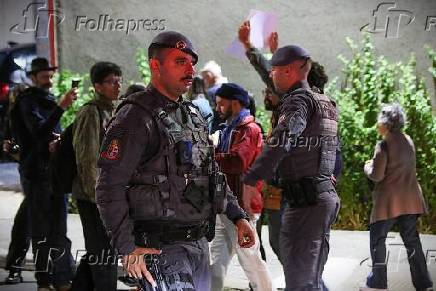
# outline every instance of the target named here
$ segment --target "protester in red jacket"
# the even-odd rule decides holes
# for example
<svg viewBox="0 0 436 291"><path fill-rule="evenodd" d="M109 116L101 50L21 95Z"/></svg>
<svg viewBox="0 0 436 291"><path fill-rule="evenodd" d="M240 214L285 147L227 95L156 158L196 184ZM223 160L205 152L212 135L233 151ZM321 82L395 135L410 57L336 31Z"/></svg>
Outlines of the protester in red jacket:
<svg viewBox="0 0 436 291"><path fill-rule="evenodd" d="M241 177L251 165L262 150L262 136L260 127L255 122L254 117L250 115L250 111L246 108L249 103L248 93L237 84L225 83L216 91L216 110L226 122L225 126L221 131L218 145L216 151L216 159L222 171L226 174L229 187L238 198L240 204L250 216L250 223L254 228L262 210L262 199L261 195L262 183L257 183L258 194L251 196L250 201L243 201ZM274 289L266 264L261 258L259 250L260 244L257 237L255 245L248 249L236 248L238 239L235 231L231 229L231 221L222 215L217 215L215 238L211 243L212 279L212 291L221 291L223 287L224 277L232 256L236 253L239 261L248 279L253 290L270 291Z"/></svg>
<svg viewBox="0 0 436 291"><path fill-rule="evenodd" d="M228 182L230 188L237 197L240 204L243 208L247 207L242 200L242 183L240 179L241 175L246 171L260 153L262 149L262 136L260 127L257 124L254 117L248 114L233 128L229 134L229 147L226 149L217 148L216 155L216 159L222 171L226 174ZM262 204L261 192L262 188L262 181L259 181L256 186L259 191L259 195L252 198L249 205L249 209L245 209L248 213L253 214L261 213L263 205Z"/></svg>

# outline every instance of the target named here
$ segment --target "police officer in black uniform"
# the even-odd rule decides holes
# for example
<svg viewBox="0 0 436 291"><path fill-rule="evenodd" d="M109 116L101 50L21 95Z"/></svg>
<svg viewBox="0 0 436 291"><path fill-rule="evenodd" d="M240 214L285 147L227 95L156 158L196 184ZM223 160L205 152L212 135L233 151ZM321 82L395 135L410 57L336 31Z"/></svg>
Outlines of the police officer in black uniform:
<svg viewBox="0 0 436 291"><path fill-rule="evenodd" d="M208 138L207 124L196 107L181 96L191 85L198 56L189 40L180 33L170 31L161 33L154 38L148 50L152 79L145 92L132 94L118 107L116 115L109 126L101 150L99 162L100 173L96 189L96 199L100 213L113 245L123 257L124 267L130 276L140 279L141 284L146 285L144 278L152 285L162 286L162 290L210 290L209 252L206 236L211 239L214 232L214 219L217 213L224 213L236 225L240 247L251 247L254 243L254 232L248 223L246 214L239 206L237 201L226 185L225 176L218 171L213 155L213 147Z"/></svg>
<svg viewBox="0 0 436 291"><path fill-rule="evenodd" d="M327 96L311 90L307 82L307 76L311 67L310 55L303 48L291 45L280 48L274 54L271 60L272 69L271 76L276 90L283 96L280 102L278 123L262 152L244 178L244 195L253 195L256 180L269 180L275 172L287 204L283 214L280 238L280 252L285 274L286 290L290 291L327 290L322 280L322 272L328 256L330 228L336 218L339 208L339 199L335 191L331 178L335 163L337 142L337 112L335 104Z"/></svg>

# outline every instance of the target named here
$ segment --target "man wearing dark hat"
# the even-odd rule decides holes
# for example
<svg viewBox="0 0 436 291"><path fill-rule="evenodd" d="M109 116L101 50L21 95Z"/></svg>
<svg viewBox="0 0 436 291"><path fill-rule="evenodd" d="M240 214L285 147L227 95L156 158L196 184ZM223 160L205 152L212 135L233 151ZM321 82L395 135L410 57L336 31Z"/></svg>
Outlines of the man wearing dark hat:
<svg viewBox="0 0 436 291"><path fill-rule="evenodd" d="M236 199L228 189L225 177L217 168L213 155L213 148L208 139L207 124L196 107L181 96L191 87L195 66L198 58L190 41L178 32L168 31L157 34L148 48L151 82L145 91L130 95L118 108L104 139L99 160L100 174L96 189L96 200L100 213L113 245L123 257L124 267L130 276L136 278L150 290L152 285L163 284L167 290L210 290L210 276L209 253L207 239L213 239L216 213L224 213L236 225L240 247L251 247L255 242L254 232L248 222L246 213L239 206Z"/></svg>
<svg viewBox="0 0 436 291"><path fill-rule="evenodd" d="M311 67L310 57L306 50L298 46L289 45L278 49L271 59L272 70L271 75L276 91L283 95L279 109L278 121L261 154L244 177L244 195L253 196L256 192L255 183L260 180L271 180L275 168L278 176L279 185L287 202L282 219L280 242L280 258L284 268L286 284L286 290L300 291L305 290L327 290L322 280L322 272L328 256L330 228L336 218L340 203L331 179L336 160L337 111L335 105L327 96L311 90L306 79Z"/></svg>
<svg viewBox="0 0 436 291"><path fill-rule="evenodd" d="M254 229L262 209L262 200L261 196L262 182L257 183L257 195L248 201L243 201L241 176L249 167L260 153L262 148L262 133L254 118L246 107L249 105L249 97L247 91L235 83L225 83L216 91L216 110L226 122L226 126L221 132L215 158L221 169L226 174L229 187L237 197L240 204L250 216L250 223ZM237 247L237 237L232 222L224 215L218 214L214 239L211 244L212 286L212 291L222 291L227 269L234 254L236 253L239 261L248 279L253 290L267 291L274 290L270 275L266 264L262 259L259 251L260 245L258 237L254 246L248 249Z"/></svg>
<svg viewBox="0 0 436 291"><path fill-rule="evenodd" d="M44 58L35 58L31 64L31 69L28 73L33 83L32 87L28 88L19 95L11 115L13 126L20 149L20 158L19 169L25 197L22 203L26 206L26 211L19 212L24 216L14 222L21 221L20 225L14 225L12 233L17 228L26 229L31 233L32 243L32 248L35 258L35 273L39 291L48 290L52 285L58 290L68 290L72 276L70 247L71 243L66 236L66 198L53 195L50 185L48 169L49 157L49 144L58 138L61 131L59 121L63 113L76 99L76 89L71 89L56 102L54 97L50 90L53 84L52 79L56 67L50 67L48 61ZM15 263L10 269L11 273L16 272L16 276L20 277L19 266L26 256L22 246L16 243L13 235L8 257L13 258ZM58 252L52 252L55 248Z"/></svg>

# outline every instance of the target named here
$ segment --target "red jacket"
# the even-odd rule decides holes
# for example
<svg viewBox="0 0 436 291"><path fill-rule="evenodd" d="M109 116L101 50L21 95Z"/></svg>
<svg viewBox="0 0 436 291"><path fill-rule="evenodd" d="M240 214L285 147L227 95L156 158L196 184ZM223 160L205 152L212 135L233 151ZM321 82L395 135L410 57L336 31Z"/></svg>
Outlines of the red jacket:
<svg viewBox="0 0 436 291"><path fill-rule="evenodd" d="M231 132L229 151L226 153L216 153L216 159L222 171L226 174L229 186L238 200L241 207L243 206L242 199L242 186L243 184L241 180L242 176L249 168L260 153L262 149L262 136L260 127L255 122L254 117L250 115L244 118L240 124ZM262 186L262 181L260 181L255 185L259 191L259 194L251 199L251 208L254 213L261 213L263 205L261 194Z"/></svg>

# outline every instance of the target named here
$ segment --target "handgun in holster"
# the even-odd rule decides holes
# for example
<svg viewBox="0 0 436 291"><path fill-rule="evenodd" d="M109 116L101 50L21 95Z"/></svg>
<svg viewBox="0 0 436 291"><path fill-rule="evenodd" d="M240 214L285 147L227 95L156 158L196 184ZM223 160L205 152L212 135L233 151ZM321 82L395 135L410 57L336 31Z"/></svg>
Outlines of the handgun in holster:
<svg viewBox="0 0 436 291"><path fill-rule="evenodd" d="M156 287L154 287L144 278L139 279L139 283L141 287L141 290L146 291L169 291L169 288L168 288L165 280L159 268L158 263L159 265L159 260L157 256L152 255L150 260L147 259L146 264L147 262L147 268L153 277L156 283Z"/></svg>

